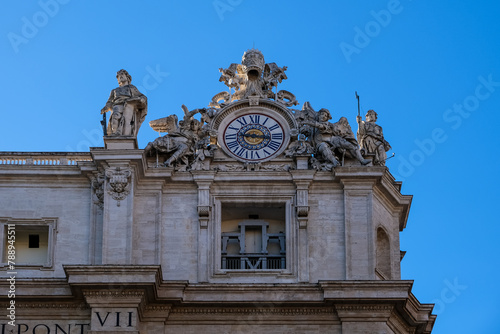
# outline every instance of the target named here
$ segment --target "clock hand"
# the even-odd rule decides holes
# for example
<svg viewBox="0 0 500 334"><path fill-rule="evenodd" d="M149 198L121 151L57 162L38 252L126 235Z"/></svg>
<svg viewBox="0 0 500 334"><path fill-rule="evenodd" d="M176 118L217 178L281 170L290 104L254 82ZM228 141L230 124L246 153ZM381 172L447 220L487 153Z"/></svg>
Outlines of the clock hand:
<svg viewBox="0 0 500 334"><path fill-rule="evenodd" d="M257 138L270 139L270 136L263 135L251 134L243 134L242 136L244 137Z"/></svg>

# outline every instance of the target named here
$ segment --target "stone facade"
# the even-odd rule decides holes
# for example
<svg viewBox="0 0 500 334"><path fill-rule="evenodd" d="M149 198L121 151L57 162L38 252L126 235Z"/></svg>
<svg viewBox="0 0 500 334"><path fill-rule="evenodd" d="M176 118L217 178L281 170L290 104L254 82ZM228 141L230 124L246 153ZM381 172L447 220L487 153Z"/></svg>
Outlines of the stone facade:
<svg viewBox="0 0 500 334"><path fill-rule="evenodd" d="M265 62L250 51L239 70L242 74L239 78L229 69L223 71L225 81L234 88L236 81L242 88L225 102L215 96L212 102L218 109L185 111L185 120L178 126L172 118L151 123L168 129L168 135L140 150L134 136L105 136L103 148L92 148L88 154L64 153L0 153L0 236L2 243L3 278L0 284L0 302L6 312L14 300L15 327L5 317L0 322L0 333L287 333L430 333L435 319L431 304L421 304L411 293L412 281L401 280L399 232L405 228L412 197L400 193L401 186L383 164L372 165L370 152L359 158L359 148L336 139L304 140L300 137L315 128L327 130L319 121L302 119L289 109L295 101L292 93L269 94L282 80L286 69L267 64L261 74L250 72ZM17 258L9 265L9 237L15 233ZM243 83L240 79L258 75L261 81ZM239 138L241 147L233 150L231 138ZM197 112L204 118L196 123L192 118ZM243 123L233 134L229 127ZM318 148L328 143L329 152ZM8 297L14 284L15 296ZM198 144L207 137L206 147Z"/></svg>

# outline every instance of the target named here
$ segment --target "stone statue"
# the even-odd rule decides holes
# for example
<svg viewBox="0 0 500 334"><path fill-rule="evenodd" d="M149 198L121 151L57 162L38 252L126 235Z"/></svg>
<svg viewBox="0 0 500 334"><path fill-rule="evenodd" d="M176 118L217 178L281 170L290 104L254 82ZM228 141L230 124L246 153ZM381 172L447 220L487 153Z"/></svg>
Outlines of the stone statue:
<svg viewBox="0 0 500 334"><path fill-rule="evenodd" d="M236 91L240 89L240 85L244 82L243 76L242 65L240 64L232 63L227 69L219 68L219 70L221 73L221 77L219 78L219 82L224 82L227 87L235 89Z"/></svg>
<svg viewBox="0 0 500 334"><path fill-rule="evenodd" d="M303 133L299 133L298 129L292 129L290 132L290 136L291 138L290 143L284 153L286 157L291 157L303 155L310 155L315 152L313 148L307 140L307 137Z"/></svg>
<svg viewBox="0 0 500 334"><path fill-rule="evenodd" d="M209 117L206 109L197 109L190 111L183 104L184 118L177 125L177 116L173 115L149 122L150 126L156 131L167 132L167 134L154 140L146 145L145 152L150 155L153 149L162 153L171 153L170 157L165 161L164 165L168 167L175 163L182 163L189 166L190 161L195 157L196 150L201 148L200 145L204 145L207 135L206 131L202 128L205 118L201 121L196 120L193 116L199 112L205 117Z"/></svg>
<svg viewBox="0 0 500 334"><path fill-rule="evenodd" d="M108 135L113 136L137 136L138 131L147 114L147 99L131 82L132 78L127 71L122 69L118 71L116 76L118 81L119 87L112 90L109 98L105 105L101 110L101 114L111 110L112 112L109 121L107 131Z"/></svg>
<svg viewBox="0 0 500 334"><path fill-rule="evenodd" d="M210 106L217 108L222 108L226 105L236 100L249 99L273 99L287 106L298 105L294 94L284 90L273 92L273 88L278 86L282 81L288 79L285 73L287 66L280 67L274 63L265 63L263 54L258 49L250 49L243 54L241 64L232 63L227 69L220 68L221 76L219 80L229 87L230 92L234 90L232 94L225 92L220 92L213 97Z"/></svg>
<svg viewBox="0 0 500 334"><path fill-rule="evenodd" d="M312 133L312 143L315 148L318 160L321 162L321 160L335 167L340 163L335 154L341 155L348 154L353 158L356 158L363 165L367 165L371 161L363 158L360 151L351 129L345 117L342 117L337 123L333 124L328 121L332 118L328 109L322 108L317 112L316 121L309 118L303 120L302 124L311 126L316 129Z"/></svg>
<svg viewBox="0 0 500 334"><path fill-rule="evenodd" d="M362 149L367 153L374 153L375 157L373 161L373 165L379 165L384 166L387 158L386 152L391 149L390 144L384 139L382 127L375 123L377 119L377 113L373 110L368 110L365 117L366 121L362 121L361 116L357 116L358 129L357 134L358 140Z"/></svg>

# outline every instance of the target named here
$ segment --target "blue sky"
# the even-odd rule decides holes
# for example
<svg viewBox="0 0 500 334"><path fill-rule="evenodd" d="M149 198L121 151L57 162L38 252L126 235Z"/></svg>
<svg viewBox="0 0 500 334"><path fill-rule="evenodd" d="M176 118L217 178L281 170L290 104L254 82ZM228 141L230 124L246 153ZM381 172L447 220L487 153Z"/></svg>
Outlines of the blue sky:
<svg viewBox="0 0 500 334"><path fill-rule="evenodd" d="M175 113L180 114L182 103L192 109L207 106L213 95L227 88L219 81L218 69L240 61L244 51L254 46L263 52L266 60L288 68L288 79L279 87L294 93L301 104L308 100L315 109L329 108L335 120L345 115L355 131L357 108L354 91L360 95L362 110L374 109L396 156L387 162L392 174L403 183L403 193L414 195L407 228L401 235L401 249L408 251L402 263L402 278L415 280L413 292L421 302L435 302L438 316L434 333L500 333L497 278L500 274L498 238L500 230L497 212L500 158L496 151L498 140L496 118L500 103L500 4L496 1L449 0L269 1L244 0L170 1L87 1L67 0L13 1L4 1L0 17L0 90L3 94L0 151L88 151L89 146L103 146L99 114L111 90L117 86L115 75L120 68L128 70L136 84L149 99L148 115L137 137L141 148L158 136L146 122Z"/></svg>

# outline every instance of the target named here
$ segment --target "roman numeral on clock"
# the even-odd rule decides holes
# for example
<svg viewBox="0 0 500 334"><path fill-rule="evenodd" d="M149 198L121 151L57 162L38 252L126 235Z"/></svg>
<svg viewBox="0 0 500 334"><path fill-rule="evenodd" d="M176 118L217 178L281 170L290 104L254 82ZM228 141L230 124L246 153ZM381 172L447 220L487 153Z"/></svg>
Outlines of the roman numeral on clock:
<svg viewBox="0 0 500 334"><path fill-rule="evenodd" d="M236 141L229 142L228 141L227 146L231 151L234 147L235 149L238 145L238 142L235 140Z"/></svg>
<svg viewBox="0 0 500 334"><path fill-rule="evenodd" d="M283 134L281 133L276 133L271 135L271 139L280 140L284 139L283 138Z"/></svg>
<svg viewBox="0 0 500 334"><path fill-rule="evenodd" d="M248 151L244 148L240 148L239 150L235 150L235 154L241 157L249 158L248 157Z"/></svg>
<svg viewBox="0 0 500 334"><path fill-rule="evenodd" d="M260 120L260 115L249 115L250 121L250 122L255 124L259 124Z"/></svg>
<svg viewBox="0 0 500 334"><path fill-rule="evenodd" d="M272 126L268 129L271 131L275 130L279 128L279 126L280 125L276 124Z"/></svg>
<svg viewBox="0 0 500 334"><path fill-rule="evenodd" d="M260 157L258 153L258 152L251 151L251 153L250 158L253 159L260 159Z"/></svg>
<svg viewBox="0 0 500 334"><path fill-rule="evenodd" d="M244 117L241 117L235 120L239 123L240 123L241 127L242 126L247 124L247 122Z"/></svg>
<svg viewBox="0 0 500 334"><path fill-rule="evenodd" d="M281 145L281 143L276 141L271 140L271 142L266 146L269 148L273 150L274 151L278 150Z"/></svg>

